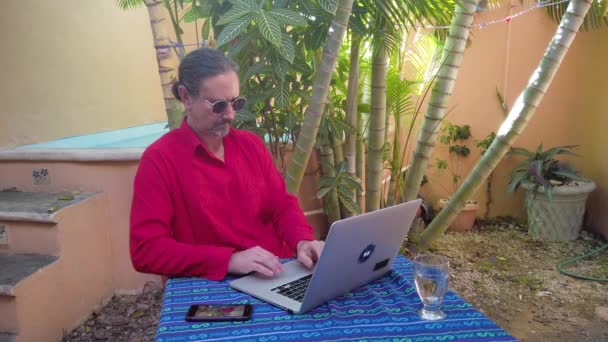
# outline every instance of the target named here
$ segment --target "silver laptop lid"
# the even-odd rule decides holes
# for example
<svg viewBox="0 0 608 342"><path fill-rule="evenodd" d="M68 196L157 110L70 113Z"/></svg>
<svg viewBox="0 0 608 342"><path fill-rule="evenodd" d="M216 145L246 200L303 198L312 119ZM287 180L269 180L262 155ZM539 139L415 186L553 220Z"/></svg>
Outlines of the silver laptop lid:
<svg viewBox="0 0 608 342"><path fill-rule="evenodd" d="M318 306L331 299L341 296L382 276L390 270L415 217L421 202L419 199L376 211L337 221L331 226L322 255L316 266L301 308L297 313L303 313Z"/></svg>
<svg viewBox="0 0 608 342"><path fill-rule="evenodd" d="M330 300L377 279L389 271L416 214L421 200L406 203L335 222L330 229L322 255L315 268L313 275L302 302L297 302L274 291L271 289L312 273L294 260L286 264L284 273L276 277L269 279L255 273L232 281L229 286L297 314L306 312Z"/></svg>

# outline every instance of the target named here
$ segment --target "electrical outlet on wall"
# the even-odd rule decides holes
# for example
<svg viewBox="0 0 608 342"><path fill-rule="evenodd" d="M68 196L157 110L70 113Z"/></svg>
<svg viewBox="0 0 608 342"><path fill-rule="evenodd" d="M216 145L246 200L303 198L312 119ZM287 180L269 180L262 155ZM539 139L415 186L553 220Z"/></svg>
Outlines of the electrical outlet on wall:
<svg viewBox="0 0 608 342"><path fill-rule="evenodd" d="M4 225L0 225L0 247L8 246L8 228Z"/></svg>
<svg viewBox="0 0 608 342"><path fill-rule="evenodd" d="M44 168L39 168L41 169L33 169L32 172L32 176L34 185L49 185L50 183L50 175L48 169Z"/></svg>

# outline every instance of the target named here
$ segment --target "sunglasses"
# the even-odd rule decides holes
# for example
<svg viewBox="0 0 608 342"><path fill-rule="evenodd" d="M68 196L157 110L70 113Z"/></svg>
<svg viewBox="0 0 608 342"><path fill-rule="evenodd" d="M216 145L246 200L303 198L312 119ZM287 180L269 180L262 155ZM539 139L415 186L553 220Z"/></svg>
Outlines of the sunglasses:
<svg viewBox="0 0 608 342"><path fill-rule="evenodd" d="M219 100L212 102L207 99L204 99L208 104L212 106L212 111L217 114L224 113L227 109L230 104L234 112L241 110L244 106L246 102L246 98L240 97L236 97L230 100Z"/></svg>

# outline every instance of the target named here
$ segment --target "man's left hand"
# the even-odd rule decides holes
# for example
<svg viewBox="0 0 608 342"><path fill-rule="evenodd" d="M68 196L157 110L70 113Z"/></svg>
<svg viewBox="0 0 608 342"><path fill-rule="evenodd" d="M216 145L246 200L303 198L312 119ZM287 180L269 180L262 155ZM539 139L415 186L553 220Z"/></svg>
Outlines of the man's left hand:
<svg viewBox="0 0 608 342"><path fill-rule="evenodd" d="M325 243L324 241L316 240L312 241L308 240L303 240L297 243L297 260L307 268L312 269L319 258L322 252Z"/></svg>

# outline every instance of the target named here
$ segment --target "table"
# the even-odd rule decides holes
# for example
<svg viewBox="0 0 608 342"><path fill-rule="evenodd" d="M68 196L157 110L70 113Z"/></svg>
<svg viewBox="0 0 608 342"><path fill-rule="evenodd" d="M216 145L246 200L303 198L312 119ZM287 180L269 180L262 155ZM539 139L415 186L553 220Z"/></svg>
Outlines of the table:
<svg viewBox="0 0 608 342"><path fill-rule="evenodd" d="M196 278L172 278L167 281L156 338L156 342L199 341L479 341L517 341L513 337L453 292L448 291L442 309L447 315L448 319L433 322L423 321L417 316L417 311L423 306L414 288L411 262L405 256L398 256L391 271L385 276L344 296L333 300L303 315L294 315L230 288L228 282L234 278L229 277L220 282ZM250 303L255 306L251 321L237 322L189 323L184 318L190 305L201 302L221 304Z"/></svg>

